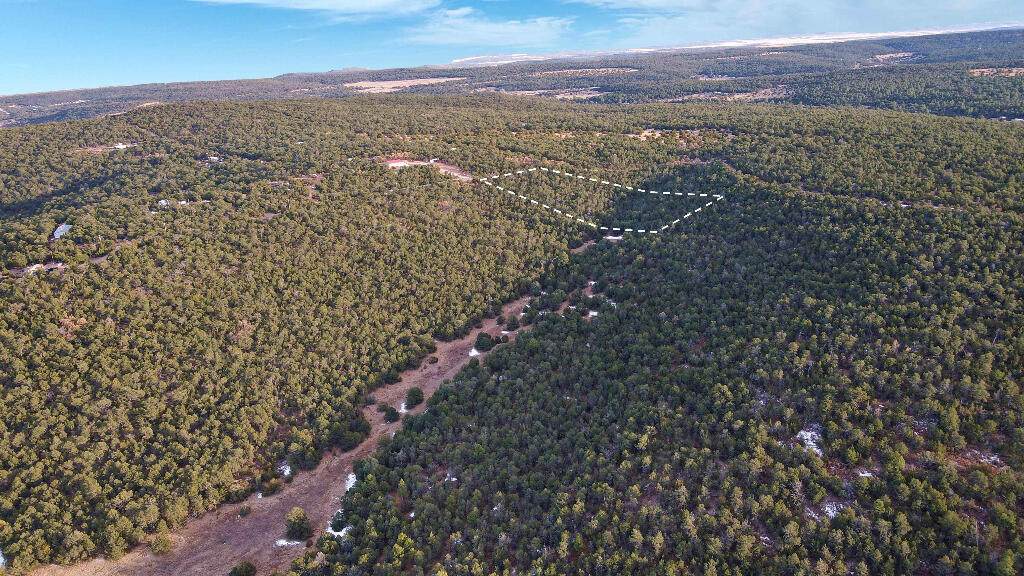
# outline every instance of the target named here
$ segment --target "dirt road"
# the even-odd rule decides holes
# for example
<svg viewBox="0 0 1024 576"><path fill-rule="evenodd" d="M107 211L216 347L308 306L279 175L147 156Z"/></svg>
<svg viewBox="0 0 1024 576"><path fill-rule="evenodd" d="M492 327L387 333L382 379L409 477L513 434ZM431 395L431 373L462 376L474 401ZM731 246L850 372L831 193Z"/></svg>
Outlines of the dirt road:
<svg viewBox="0 0 1024 576"><path fill-rule="evenodd" d="M401 422L387 424L374 405L364 408L363 413L372 426L370 435L352 451L327 453L315 470L296 473L294 480L275 495L262 498L251 497L243 503L222 505L217 509L189 522L171 535L173 551L157 557L145 546L140 546L116 561L100 559L71 566L47 566L34 571L32 576L185 576L224 576L237 564L246 560L255 564L260 575L287 568L304 550L304 545L275 546L275 542L284 537L284 516L291 507L299 506L305 509L318 534L324 529L336 510L345 491L345 482L356 460L371 455L376 449L380 438L399 429ZM464 338L450 342L437 342L437 364L423 363L420 367L403 372L400 383L373 391L377 400L398 407L405 399L407 390L414 386L421 387L427 400L445 379L450 379L471 359L469 354L479 333L484 330L493 336L501 334L495 320L485 320L482 329L474 330ZM525 297L502 307L504 317L518 316L529 299ZM252 509L246 517L239 517L239 510L245 504ZM419 414L425 407L425 402L409 412Z"/></svg>

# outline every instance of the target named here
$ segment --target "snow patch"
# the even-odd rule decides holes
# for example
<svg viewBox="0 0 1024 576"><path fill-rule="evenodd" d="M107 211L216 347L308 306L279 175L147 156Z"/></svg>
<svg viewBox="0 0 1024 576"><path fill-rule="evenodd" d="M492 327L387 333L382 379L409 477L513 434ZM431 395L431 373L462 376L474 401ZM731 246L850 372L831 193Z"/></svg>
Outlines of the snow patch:
<svg viewBox="0 0 1024 576"><path fill-rule="evenodd" d="M282 463L277 469L285 478L292 476L292 469L288 463Z"/></svg>
<svg viewBox="0 0 1024 576"><path fill-rule="evenodd" d="M592 317L591 318L595 317L599 315L599 313L600 312L591 310L588 314L588 317Z"/></svg>
<svg viewBox="0 0 1024 576"><path fill-rule="evenodd" d="M409 518L415 518L415 511L411 511L409 514Z"/></svg>
<svg viewBox="0 0 1024 576"><path fill-rule="evenodd" d="M345 488L345 492L349 491L355 485L357 481L357 476L353 473L349 473L346 479Z"/></svg>
<svg viewBox="0 0 1024 576"><path fill-rule="evenodd" d="M257 499L261 499L263 498L263 494L264 493L260 492L256 494Z"/></svg>
<svg viewBox="0 0 1024 576"><path fill-rule="evenodd" d="M472 348L468 355L471 357L479 356L482 353L479 351L474 347L475 348Z"/></svg>
<svg viewBox="0 0 1024 576"><path fill-rule="evenodd" d="M334 530L332 527L331 522L328 522L325 532L332 536L339 537L344 537L352 528L352 526L347 526L343 528L339 531Z"/></svg>
<svg viewBox="0 0 1024 576"><path fill-rule="evenodd" d="M407 407L406 409L406 405L403 401L403 403L401 403L398 411L403 414L408 412Z"/></svg>
<svg viewBox="0 0 1024 576"><path fill-rule="evenodd" d="M998 468L1003 466L1003 462L999 455L986 450L972 449L966 452L965 456L973 460L994 466Z"/></svg>
<svg viewBox="0 0 1024 576"><path fill-rule="evenodd" d="M458 480L459 479L455 476L451 474L453 473L449 470L446 474L445 481L450 482L457 482Z"/></svg>
<svg viewBox="0 0 1024 576"><path fill-rule="evenodd" d="M867 471L860 471L858 474L859 477L868 478L870 478L874 476L873 472Z"/></svg>
<svg viewBox="0 0 1024 576"><path fill-rule="evenodd" d="M6 564L6 559L3 554L1 549L0 551L0 569L1 569L5 568Z"/></svg>
<svg viewBox="0 0 1024 576"><path fill-rule="evenodd" d="M797 439L801 441L807 449L813 452L820 457L824 454L823 453L820 447L821 436L819 432L813 429L804 429L797 433Z"/></svg>
<svg viewBox="0 0 1024 576"><path fill-rule="evenodd" d="M303 542L284 539L277 539L274 544L275 547L285 547L301 545L303 544Z"/></svg>
<svg viewBox="0 0 1024 576"><path fill-rule="evenodd" d="M838 502L828 502L823 506L823 510L826 516L831 519L836 517L842 510L846 508L846 505Z"/></svg>

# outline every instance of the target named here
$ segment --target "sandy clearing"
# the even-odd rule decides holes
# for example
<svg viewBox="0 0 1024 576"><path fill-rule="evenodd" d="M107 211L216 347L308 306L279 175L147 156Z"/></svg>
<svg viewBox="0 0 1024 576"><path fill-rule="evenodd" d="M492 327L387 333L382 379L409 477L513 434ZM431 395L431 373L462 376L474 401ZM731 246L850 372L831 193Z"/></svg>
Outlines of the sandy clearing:
<svg viewBox="0 0 1024 576"><path fill-rule="evenodd" d="M969 70L971 75L977 77L1009 77L1024 76L1024 68L1016 67L1011 68L981 68Z"/></svg>
<svg viewBox="0 0 1024 576"><path fill-rule="evenodd" d="M389 93L394 92L411 87L465 80L467 77L441 77L439 78L426 78L399 80L381 81L363 81L343 84L343 86L367 93Z"/></svg>
<svg viewBox="0 0 1024 576"><path fill-rule="evenodd" d="M388 166L394 169L399 169L411 166L429 166L437 168L442 174L452 176L460 180L468 182L473 180L472 174L467 171L456 166L442 161L424 161L401 159L405 164L397 165Z"/></svg>
<svg viewBox="0 0 1024 576"><path fill-rule="evenodd" d="M638 72L638 70L633 68L617 67L608 67L604 68L590 68L572 69L548 71L538 73L534 76L567 76L572 77L595 76L599 76L615 74L632 73Z"/></svg>
<svg viewBox="0 0 1024 576"><path fill-rule="evenodd" d="M173 549L166 555L156 556L143 544L116 561L99 559L71 566L45 566L33 571L33 576L135 576L222 575L242 561L251 561L262 575L285 569L305 550L305 546L275 546L275 542L284 536L284 516L292 506L302 506L319 534L334 515L346 490L344 479L352 472L355 460L373 455L381 437L390 436L401 428L401 422L385 423L383 413L377 411L376 406L366 406L362 413L371 425L371 433L359 446L348 452L331 451L325 454L317 469L296 473L293 481L276 494L260 498L253 495L243 503L222 505L215 510L188 522L185 526L171 534ZM409 388L417 386L423 389L425 400L429 399L444 380L452 378L471 359L468 354L481 330L498 337L501 330L494 319L485 319L482 329L474 329L466 337L450 342L437 342L436 363L423 362L421 366L401 373L401 382L373 391L376 400L397 407L405 398ZM502 313L505 317L518 316L530 299L526 296L503 306ZM251 512L243 518L238 515L242 505L250 506ZM422 413L427 401L407 412L411 414ZM530 326L526 326L508 335L510 341ZM577 254L592 243L588 243L572 251Z"/></svg>
<svg viewBox="0 0 1024 576"><path fill-rule="evenodd" d="M776 87L763 89L751 92L732 93L724 92L706 92L687 95L679 100L685 101L690 100L736 101L758 101L782 98L789 96L791 92L785 85L780 85Z"/></svg>
<svg viewBox="0 0 1024 576"><path fill-rule="evenodd" d="M600 96L604 93L598 90L598 86L584 89L550 89L528 90L509 90L493 87L483 87L472 90L475 92L491 92L522 96L537 96L552 97L559 100L568 100L587 99Z"/></svg>

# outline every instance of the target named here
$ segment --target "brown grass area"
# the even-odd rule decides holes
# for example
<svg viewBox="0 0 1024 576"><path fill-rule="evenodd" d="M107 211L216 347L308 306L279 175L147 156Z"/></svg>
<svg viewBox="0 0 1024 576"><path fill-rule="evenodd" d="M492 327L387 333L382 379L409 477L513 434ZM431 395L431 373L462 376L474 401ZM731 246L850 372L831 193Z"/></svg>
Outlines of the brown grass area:
<svg viewBox="0 0 1024 576"><path fill-rule="evenodd" d="M638 70L632 68L618 67L607 67L605 68L597 68L575 69L560 70L540 72L535 76L563 76L574 77L597 76L601 76L626 73L636 73Z"/></svg>
<svg viewBox="0 0 1024 576"><path fill-rule="evenodd" d="M784 86L778 86L776 87L763 89L751 92L730 93L722 92L706 92L693 94L683 97L682 100L699 100L722 101L760 101L781 98L788 96L791 92Z"/></svg>
<svg viewBox="0 0 1024 576"><path fill-rule="evenodd" d="M980 68L970 70L971 75L977 77L1011 77L1024 76L1024 68L1016 67L1012 67L1010 68Z"/></svg>
<svg viewBox="0 0 1024 576"><path fill-rule="evenodd" d="M374 405L363 408L363 415L371 423L371 434L358 446L349 452L329 451L314 470L300 472L276 494L262 498L250 497L243 503L227 504L191 521L171 534L173 550L162 557L152 554L147 546L139 546L118 560L99 559L71 566L46 566L31 572L35 576L145 576L223 575L240 562L249 561L256 565L259 575L286 569L294 559L304 552L305 546L274 547L274 541L284 537L284 516L292 506L304 507L319 535L341 504L346 476L353 471L354 461L374 454L380 438L400 430L401 422L386 424ZM404 401L409 387L418 386L423 390L425 399L429 399L444 380L452 378L471 359L468 354L481 330L500 337L500 328L494 319L483 321L483 328L471 331L466 337L450 342L437 342L437 364L423 363L420 367L402 372L401 382L373 391L376 400L397 407ZM518 316L530 298L524 297L503 306L502 313L505 317ZM247 516L241 517L238 512L244 504L252 509ZM408 412L414 414L422 412L426 406L426 401ZM528 326L508 335L511 341ZM572 251L581 252L589 244Z"/></svg>
<svg viewBox="0 0 1024 576"><path fill-rule="evenodd" d="M485 87L472 90L475 92L492 92L522 96L539 96L552 97L559 100L570 100L587 99L597 97L604 94L594 87L583 89L549 89L527 90L506 90L493 87Z"/></svg>
<svg viewBox="0 0 1024 576"><path fill-rule="evenodd" d="M347 87L367 93L389 93L394 92L411 87L435 84L456 81L465 80L465 77L442 77L438 78L426 78L399 80L379 81L363 81L343 84Z"/></svg>
<svg viewBox="0 0 1024 576"><path fill-rule="evenodd" d="M895 61L904 60L914 56L914 53L910 52L894 52L890 53L880 54L873 56L873 59L882 62L891 62Z"/></svg>

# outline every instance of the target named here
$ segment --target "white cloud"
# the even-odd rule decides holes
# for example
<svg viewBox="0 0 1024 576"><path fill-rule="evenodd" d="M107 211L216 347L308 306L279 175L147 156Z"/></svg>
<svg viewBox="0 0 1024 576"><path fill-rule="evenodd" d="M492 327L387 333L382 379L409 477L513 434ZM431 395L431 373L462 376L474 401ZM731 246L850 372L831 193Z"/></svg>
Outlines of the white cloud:
<svg viewBox="0 0 1024 576"><path fill-rule="evenodd" d="M1022 8L1006 9L1021 0L881 0L562 0L571 3L619 11L618 23L621 27L612 42L616 47L657 46L677 46L712 43L745 38L772 38L857 32L878 33L900 30L943 29L953 27L965 27L968 22L994 22L989 13L977 8L987 6L1000 18L1018 18Z"/></svg>
<svg viewBox="0 0 1024 576"><path fill-rule="evenodd" d="M587 4L609 8L636 10L659 12L673 12L686 11L705 7L709 2L709 0L568 0L571 2Z"/></svg>
<svg viewBox="0 0 1024 576"><path fill-rule="evenodd" d="M540 17L517 20L490 20L473 8L464 7L456 9L440 11L429 17L423 25L407 29L407 39L412 42L422 44L479 46L508 46L545 47L555 45L571 27L573 22L572 18Z"/></svg>
<svg viewBox="0 0 1024 576"><path fill-rule="evenodd" d="M356 15L379 14L384 15L391 13L398 15L418 12L438 5L441 0L192 0L213 4L241 4L284 9L316 11L337 14L347 14Z"/></svg>

